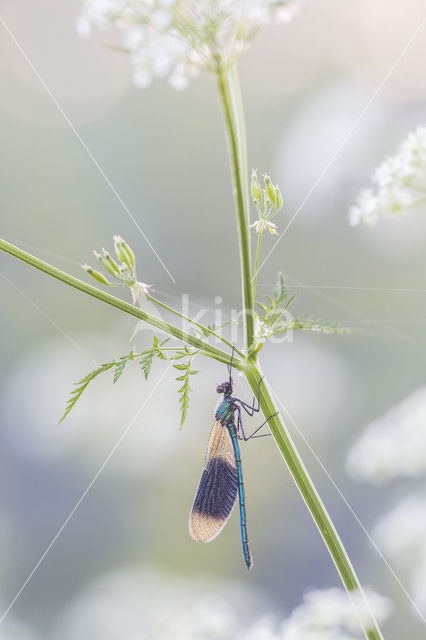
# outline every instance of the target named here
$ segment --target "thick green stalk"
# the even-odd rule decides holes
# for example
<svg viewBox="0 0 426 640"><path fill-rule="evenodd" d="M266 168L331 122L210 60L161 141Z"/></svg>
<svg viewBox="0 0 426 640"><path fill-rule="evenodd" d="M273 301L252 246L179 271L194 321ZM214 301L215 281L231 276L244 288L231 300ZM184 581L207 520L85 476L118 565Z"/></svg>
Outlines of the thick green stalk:
<svg viewBox="0 0 426 640"><path fill-rule="evenodd" d="M259 366L253 364L245 371L246 379L254 394L258 395L259 381L262 380L260 387L260 407L264 417L273 416L268 421L269 428L295 482L320 532L339 573L342 581L350 596L357 593L365 598L361 585L342 542L324 505L320 498L293 442L282 421L268 385L263 377ZM367 640L384 640L373 614L367 621L364 614L362 623ZM362 609L368 611L368 605Z"/></svg>
<svg viewBox="0 0 426 640"><path fill-rule="evenodd" d="M251 277L251 265L249 227L249 199L245 125L237 73L233 66L219 69L217 75L227 134L232 175L234 196L241 260L241 269L244 315L245 339L245 349L248 354L254 342L254 319Z"/></svg>
<svg viewBox="0 0 426 640"><path fill-rule="evenodd" d="M254 341L254 324L253 301L255 286L251 286L251 271L249 233L248 182L244 119L240 97L238 80L235 68L228 68L218 72L219 88L222 100L229 145L230 162L233 179L235 204L239 235L244 309L246 322L245 329L245 345L249 360L244 373L253 392L257 395L259 382L263 378L260 369L256 363L256 355L251 355L250 351ZM321 534L348 593L364 596L362 588L341 540L325 507L321 500L296 448L282 422L268 386L265 381L261 383L260 406L264 417L273 416L268 422L271 432L297 486ZM360 620L366 636L370 640L384 640L372 613L369 620ZM257 277L257 263L254 270Z"/></svg>
<svg viewBox="0 0 426 640"><path fill-rule="evenodd" d="M54 267L4 240L0 239L0 249L70 286L99 300L144 321L171 336L177 338L198 349L204 354L226 364L230 364L230 355L205 341L192 335L169 323L145 311L76 278ZM244 363L239 359L234 357L232 361L233 366L239 369L244 369Z"/></svg>

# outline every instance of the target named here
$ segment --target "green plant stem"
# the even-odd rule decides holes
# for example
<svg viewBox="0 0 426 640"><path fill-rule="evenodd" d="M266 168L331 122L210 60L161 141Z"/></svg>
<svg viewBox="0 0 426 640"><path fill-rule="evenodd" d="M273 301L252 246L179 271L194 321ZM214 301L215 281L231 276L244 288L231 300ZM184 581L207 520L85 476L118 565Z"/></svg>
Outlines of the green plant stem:
<svg viewBox="0 0 426 640"><path fill-rule="evenodd" d="M234 66L227 66L217 71L218 83L222 104L227 135L233 186L241 260L241 268L245 337L245 351L249 353L254 341L254 315L251 278L250 240L249 233L249 198L245 127L238 77Z"/></svg>
<svg viewBox="0 0 426 640"><path fill-rule="evenodd" d="M267 384L258 365L252 364L245 372L246 378L253 393L257 396L260 380L260 407L264 417L273 416L268 421L268 426L296 484L320 532L339 573L342 581L349 594L356 592L365 597L360 583L346 551L329 515L315 488L295 446L280 417L270 389ZM384 640L373 614L369 620L364 620L362 624L366 637L370 640Z"/></svg>
<svg viewBox="0 0 426 640"><path fill-rule="evenodd" d="M258 234L257 248L256 249L255 263L253 279L253 288L252 292L253 304L255 301L256 289L257 281L258 269L260 253L260 249L263 232L263 230L260 230Z"/></svg>
<svg viewBox="0 0 426 640"><path fill-rule="evenodd" d="M238 80L235 68L231 67L218 72L219 89L222 100L229 146L230 163L232 172L239 238L245 324L245 344L247 356L246 378L254 394L258 393L259 383L262 379L262 373L256 362L256 354L250 352L254 341L254 323L253 302L257 276L260 241L259 237L256 255L254 287L251 283L251 269L249 235L247 167L244 119L241 104ZM304 500L321 534L338 571L342 581L349 594L358 593L365 597L360 583L342 542L324 505L321 500L296 448L282 422L267 384L263 381L260 388L260 406L264 417L274 416L269 419L268 424L277 445ZM370 619L360 621L368 640L384 640L372 613Z"/></svg>
<svg viewBox="0 0 426 640"><path fill-rule="evenodd" d="M0 249L39 270L76 289L120 310L148 323L167 334L180 340L200 350L200 352L226 364L230 364L231 359L230 355L205 341L182 330L178 327L146 312L145 311L80 280L58 269L12 244L0 238ZM241 370L245 366L243 361L234 357L232 361L233 366Z"/></svg>

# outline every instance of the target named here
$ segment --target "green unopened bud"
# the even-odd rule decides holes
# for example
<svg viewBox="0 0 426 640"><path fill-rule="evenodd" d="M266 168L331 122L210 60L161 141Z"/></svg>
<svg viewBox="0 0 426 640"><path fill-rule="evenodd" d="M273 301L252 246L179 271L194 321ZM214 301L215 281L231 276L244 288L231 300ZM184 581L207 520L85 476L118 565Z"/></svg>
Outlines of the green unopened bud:
<svg viewBox="0 0 426 640"><path fill-rule="evenodd" d="M276 203L277 210L280 210L282 208L283 204L283 198L279 188L278 189L278 185L276 188L277 204Z"/></svg>
<svg viewBox="0 0 426 640"><path fill-rule="evenodd" d="M94 254L108 272L113 276L117 278L121 279L121 275L120 273L119 266L113 259L109 253L104 249L102 249L102 255L94 251Z"/></svg>
<svg viewBox="0 0 426 640"><path fill-rule="evenodd" d="M275 206L277 206L277 197L276 190L271 181L270 178L267 174L264 174L265 188L267 196L271 203Z"/></svg>
<svg viewBox="0 0 426 640"><path fill-rule="evenodd" d="M119 260L125 264L132 273L135 267L135 256L132 250L128 244L119 236L114 236L114 244L115 252Z"/></svg>
<svg viewBox="0 0 426 640"><path fill-rule="evenodd" d="M258 181L257 176L256 170L253 170L252 174L251 183L251 191L253 202L256 203L260 204L261 203L262 195L262 190Z"/></svg>
<svg viewBox="0 0 426 640"><path fill-rule="evenodd" d="M97 281L105 285L109 285L112 284L106 278L103 274L93 269L87 264L83 265L82 264L82 268Z"/></svg>

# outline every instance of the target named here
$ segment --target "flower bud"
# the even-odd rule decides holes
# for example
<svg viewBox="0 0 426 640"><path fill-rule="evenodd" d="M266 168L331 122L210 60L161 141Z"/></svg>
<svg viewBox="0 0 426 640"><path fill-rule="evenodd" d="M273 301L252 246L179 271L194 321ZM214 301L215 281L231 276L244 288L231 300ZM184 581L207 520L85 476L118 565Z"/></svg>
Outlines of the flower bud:
<svg viewBox="0 0 426 640"><path fill-rule="evenodd" d="M102 249L102 255L94 251L94 254L108 272L113 276L120 279L120 272L118 264L114 261L110 254L104 249Z"/></svg>
<svg viewBox="0 0 426 640"><path fill-rule="evenodd" d="M283 204L283 198L279 188L278 189L278 185L276 188L277 202L276 206L278 211L282 208Z"/></svg>
<svg viewBox="0 0 426 640"><path fill-rule="evenodd" d="M261 203L262 195L262 190L259 183L257 178L257 174L255 170L254 169L252 173L251 184L251 190L252 198L254 202L259 204Z"/></svg>
<svg viewBox="0 0 426 640"><path fill-rule="evenodd" d="M135 267L135 256L132 250L128 244L119 236L114 236L114 244L115 252L119 260L125 264L132 273Z"/></svg>
<svg viewBox="0 0 426 640"><path fill-rule="evenodd" d="M272 204L276 207L277 207L277 195L276 190L271 181L269 176L266 174L264 174L265 188L267 196Z"/></svg>
<svg viewBox="0 0 426 640"><path fill-rule="evenodd" d="M93 269L87 264L83 265L82 264L82 268L97 281L105 285L109 285L111 284L106 278L103 274Z"/></svg>

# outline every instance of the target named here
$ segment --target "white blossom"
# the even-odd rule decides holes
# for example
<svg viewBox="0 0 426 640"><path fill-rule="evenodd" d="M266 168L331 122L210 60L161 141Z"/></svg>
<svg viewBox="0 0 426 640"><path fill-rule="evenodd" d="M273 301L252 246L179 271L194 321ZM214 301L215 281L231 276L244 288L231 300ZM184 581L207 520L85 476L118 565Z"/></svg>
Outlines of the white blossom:
<svg viewBox="0 0 426 640"><path fill-rule="evenodd" d="M312 590L305 594L303 602L282 623L277 624L271 616L264 617L259 620L240 637L246 640L362 640L364 636L361 623L367 626L371 619L370 607L379 622L385 620L392 611L392 606L389 600L370 589L366 590L366 599L358 592L350 597L341 589L330 589L326 590Z"/></svg>
<svg viewBox="0 0 426 640"><path fill-rule="evenodd" d="M235 640L240 629L245 628L256 617L260 593L240 583L216 579L212 576L204 578L185 578L152 570L137 570L133 568L122 569L101 576L71 601L58 620L51 639L72 640L87 638L94 640Z"/></svg>
<svg viewBox="0 0 426 640"><path fill-rule="evenodd" d="M133 83L140 88L148 87L154 77L167 77L172 87L178 90L185 88L190 78L196 75L202 67L211 67L232 62L245 50L258 29L268 22L288 22L297 10L300 0L86 0L77 24L77 30L82 37L88 37L94 29L104 30L114 26L123 33L123 47L130 55L133 71Z"/></svg>
<svg viewBox="0 0 426 640"><path fill-rule="evenodd" d="M373 174L371 180L373 186L360 192L355 205L350 208L349 215L350 225L355 226L361 222L370 225L374 225L379 217L395 216L426 200L426 127L420 127L415 131L410 133L400 146L396 154L383 162Z"/></svg>
<svg viewBox="0 0 426 640"><path fill-rule="evenodd" d="M100 577L72 601L59 618L52 637L67 640L89 637L93 640L120 640L124 637L139 640L157 638L164 640L363 640L363 635L360 620L365 623L368 614L363 600L358 597L350 598L342 589L314 590L305 595L303 603L292 612L283 622L271 614L259 616L261 593L239 583L209 578L182 578L154 571L141 571L129 569L114 572ZM392 608L388 600L371 590L367 590L368 601L379 621L383 621L391 612Z"/></svg>
<svg viewBox="0 0 426 640"><path fill-rule="evenodd" d="M260 219L248 226L251 228L255 228L256 232L259 233L265 231L263 230L268 230L271 234L278 235L277 229L277 225L274 224L265 219Z"/></svg>
<svg viewBox="0 0 426 640"><path fill-rule="evenodd" d="M360 592L352 593L351 597L341 589L329 589L327 590L314 590L307 593L302 604L293 611L288 620L283 623L281 630L280 640L356 640L363 638L361 623L368 627L371 620L371 610L380 623L389 616L392 610L391 602L371 589L365 590L365 599Z"/></svg>
<svg viewBox="0 0 426 640"><path fill-rule="evenodd" d="M426 472L426 387L421 387L382 417L370 423L352 447L348 457L347 464L348 470L353 477L373 482L377 484L382 484L398 476L407 477L412 477Z"/></svg>
<svg viewBox="0 0 426 640"><path fill-rule="evenodd" d="M419 556L426 551L426 495L416 494L407 497L402 500L378 522L373 533L375 539L384 553L394 560L417 563Z"/></svg>
<svg viewBox="0 0 426 640"><path fill-rule="evenodd" d="M398 568L402 568L410 574L410 586L409 590L416 606L426 615L426 539L425 535L426 527L426 494L414 494L404 498L386 514L378 522L373 532L374 537L381 549L386 555Z"/></svg>

